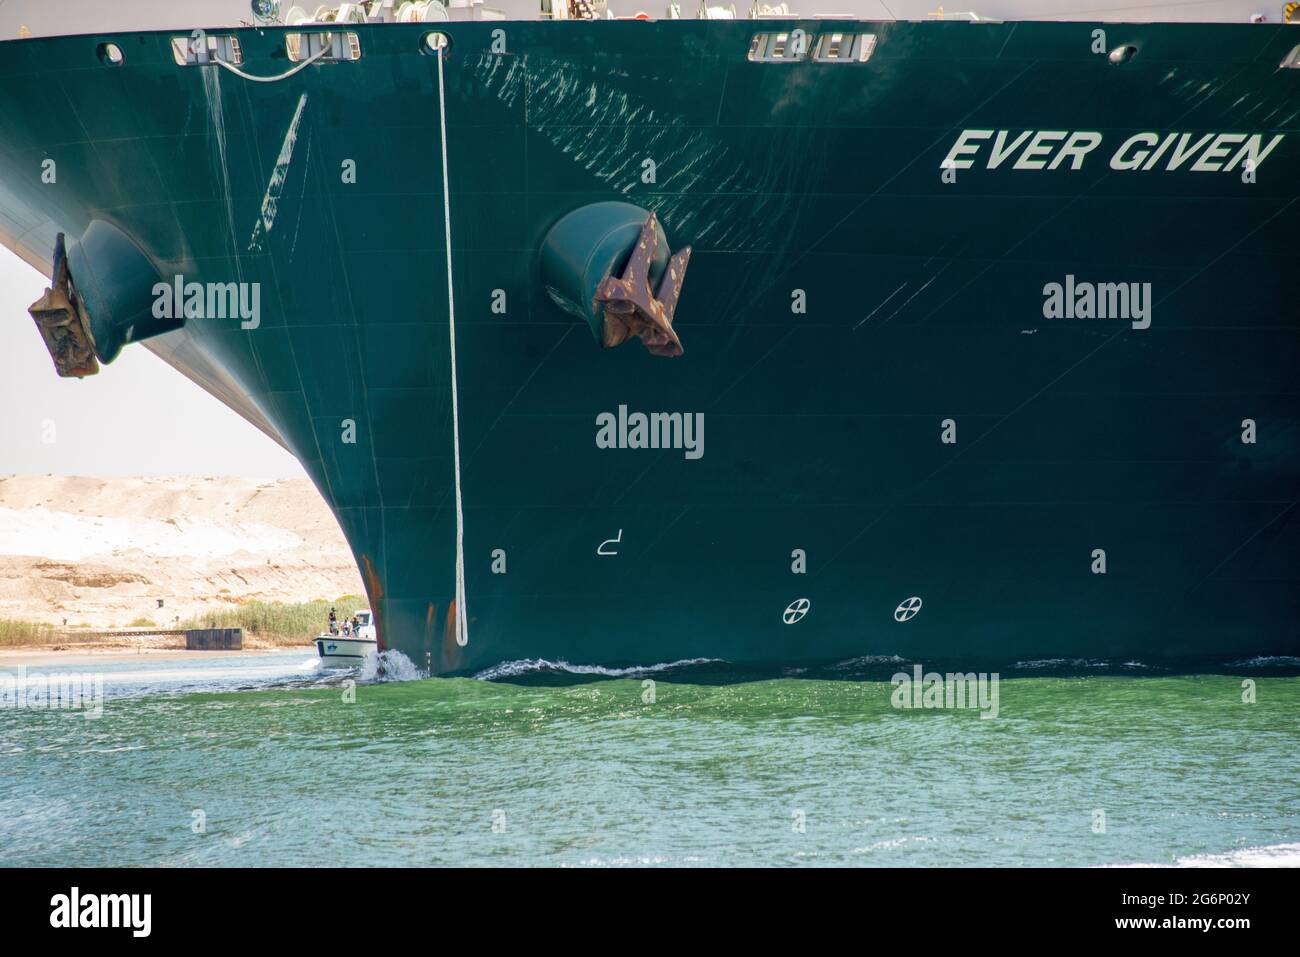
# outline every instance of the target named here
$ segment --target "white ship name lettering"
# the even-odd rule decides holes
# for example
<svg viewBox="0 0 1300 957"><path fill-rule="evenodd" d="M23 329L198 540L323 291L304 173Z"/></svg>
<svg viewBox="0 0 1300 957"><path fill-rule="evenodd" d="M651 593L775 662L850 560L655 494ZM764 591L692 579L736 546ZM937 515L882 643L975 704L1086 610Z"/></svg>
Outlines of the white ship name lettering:
<svg viewBox="0 0 1300 957"><path fill-rule="evenodd" d="M1133 134L1124 139L1109 157L1109 168L1116 171L1211 172L1231 172L1240 168L1256 170L1284 139L1285 134L1205 133L1177 132L1162 133L1146 131ZM1103 143L1103 133L1095 131L1007 130L967 129L962 131L939 166L943 169L970 169L979 165L985 169L1039 170L1082 169L1090 156Z"/></svg>

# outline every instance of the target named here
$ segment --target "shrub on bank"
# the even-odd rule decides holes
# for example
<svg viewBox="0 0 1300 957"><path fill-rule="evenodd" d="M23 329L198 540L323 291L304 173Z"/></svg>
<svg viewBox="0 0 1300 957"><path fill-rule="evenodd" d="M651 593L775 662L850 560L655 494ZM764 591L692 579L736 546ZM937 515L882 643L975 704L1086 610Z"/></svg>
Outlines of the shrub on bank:
<svg viewBox="0 0 1300 957"><path fill-rule="evenodd" d="M230 608L211 611L181 622L179 627L183 629L243 627L246 636L254 636L279 642L304 643L327 629L329 609L335 608L340 623L360 608L366 607L365 598L347 594L332 601L322 600L292 604L257 601L250 601Z"/></svg>
<svg viewBox="0 0 1300 957"><path fill-rule="evenodd" d="M25 645L56 641L61 635L61 631L53 625L43 623L0 618L0 645Z"/></svg>

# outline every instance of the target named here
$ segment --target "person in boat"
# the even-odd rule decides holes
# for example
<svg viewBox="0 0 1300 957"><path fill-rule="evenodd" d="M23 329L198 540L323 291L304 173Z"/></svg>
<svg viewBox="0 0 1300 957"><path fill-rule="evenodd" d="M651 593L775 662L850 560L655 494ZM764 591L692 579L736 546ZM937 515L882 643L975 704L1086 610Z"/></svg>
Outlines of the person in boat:
<svg viewBox="0 0 1300 957"><path fill-rule="evenodd" d="M332 635L337 634L337 620L335 608L331 607L328 617L328 621L329 633Z"/></svg>
<svg viewBox="0 0 1300 957"><path fill-rule="evenodd" d="M360 623L358 618L355 614L351 619L350 623L351 629L351 633L355 636L359 636Z"/></svg>

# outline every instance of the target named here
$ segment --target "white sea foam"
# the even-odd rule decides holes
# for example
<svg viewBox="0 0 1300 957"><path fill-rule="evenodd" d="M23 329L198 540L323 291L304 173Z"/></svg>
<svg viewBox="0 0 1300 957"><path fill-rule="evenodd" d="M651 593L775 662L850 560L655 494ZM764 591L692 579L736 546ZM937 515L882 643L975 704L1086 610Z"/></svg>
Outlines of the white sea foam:
<svg viewBox="0 0 1300 957"><path fill-rule="evenodd" d="M669 857L662 855L641 855L635 856L621 855L613 858L591 857L580 861L577 866L593 868L618 867L640 867L661 865L673 863ZM571 866L562 864L559 866Z"/></svg>
<svg viewBox="0 0 1300 957"><path fill-rule="evenodd" d="M918 835L881 840L866 846L852 848L850 853L857 854L866 854L883 850L893 850L911 844L933 842L936 838Z"/></svg>
<svg viewBox="0 0 1300 957"><path fill-rule="evenodd" d="M1104 867L1147 868L1237 868L1260 867L1285 868L1300 867L1300 843L1285 843L1281 844L1256 846L1221 853L1192 855L1176 858L1172 864L1160 863L1133 863L1104 865Z"/></svg>
<svg viewBox="0 0 1300 957"><path fill-rule="evenodd" d="M1014 668L1031 670L1061 667L1090 668L1102 668L1108 666L1105 660L1077 658L1052 658L1050 659L1038 659L1016 662L1013 666Z"/></svg>
<svg viewBox="0 0 1300 957"><path fill-rule="evenodd" d="M1194 868L1253 867L1300 867L1300 843L1286 843L1245 848L1219 854L1195 855L1176 859L1176 866Z"/></svg>
<svg viewBox="0 0 1300 957"><path fill-rule="evenodd" d="M427 677L406 655L396 649L387 649L373 656L367 657L361 669L360 678L364 681L391 682L417 680Z"/></svg>
<svg viewBox="0 0 1300 957"><path fill-rule="evenodd" d="M550 661L543 659L524 659L502 663L479 672L472 677L478 680L494 680L532 674L548 673L557 674L596 675L611 677L635 677L657 673L676 668L715 663L721 663L724 659L694 658L643 666L635 666L624 668L611 668L594 665L575 665L565 661Z"/></svg>
<svg viewBox="0 0 1300 957"><path fill-rule="evenodd" d="M831 667L835 670L845 670L857 667L880 664L904 664L907 660L897 655L865 655L838 662Z"/></svg>
<svg viewBox="0 0 1300 957"><path fill-rule="evenodd" d="M1300 666L1300 657L1290 656L1256 656L1256 657L1230 662L1230 667L1262 668L1283 667L1293 667Z"/></svg>

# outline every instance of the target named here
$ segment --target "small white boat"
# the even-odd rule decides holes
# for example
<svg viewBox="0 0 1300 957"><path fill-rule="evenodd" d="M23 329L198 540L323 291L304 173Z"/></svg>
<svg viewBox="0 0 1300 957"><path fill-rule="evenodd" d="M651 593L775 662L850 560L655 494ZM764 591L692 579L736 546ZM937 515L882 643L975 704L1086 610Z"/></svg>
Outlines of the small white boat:
<svg viewBox="0 0 1300 957"><path fill-rule="evenodd" d="M355 635L332 634L324 633L316 636L315 643L323 667L361 667L367 658L377 655L378 650L376 632L370 610L359 610L355 615L360 625Z"/></svg>

